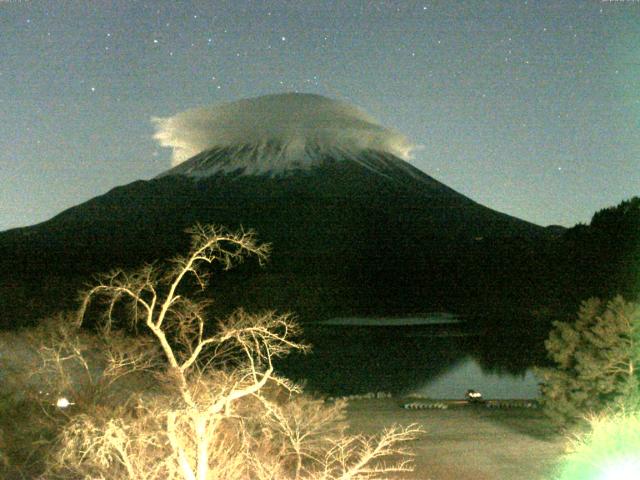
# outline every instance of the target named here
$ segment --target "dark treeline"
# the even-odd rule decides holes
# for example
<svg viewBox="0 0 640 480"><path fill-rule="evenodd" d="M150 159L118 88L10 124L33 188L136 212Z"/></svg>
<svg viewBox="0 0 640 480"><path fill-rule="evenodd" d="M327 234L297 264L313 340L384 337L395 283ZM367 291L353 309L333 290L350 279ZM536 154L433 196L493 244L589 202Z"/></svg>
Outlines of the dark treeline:
<svg viewBox="0 0 640 480"><path fill-rule="evenodd" d="M600 210L594 214L589 225L578 224L564 233L552 250L551 262L557 267L553 270L559 282L558 291L562 293L569 308L576 310L578 303L590 297L611 298L618 294L629 300L636 300L640 294L640 197L634 197L615 206Z"/></svg>

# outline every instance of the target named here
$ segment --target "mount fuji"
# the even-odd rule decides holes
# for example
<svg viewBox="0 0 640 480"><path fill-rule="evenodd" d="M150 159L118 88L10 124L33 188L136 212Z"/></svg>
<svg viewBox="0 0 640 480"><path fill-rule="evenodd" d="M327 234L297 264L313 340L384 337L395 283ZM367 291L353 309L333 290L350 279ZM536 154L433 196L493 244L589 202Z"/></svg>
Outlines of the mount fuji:
<svg viewBox="0 0 640 480"><path fill-rule="evenodd" d="M412 146L402 135L381 126L359 110L344 103L314 95L286 94L243 100L208 109L194 109L172 117L155 119L159 143L174 149L174 166L153 179L134 181L65 211L43 223L0 233L0 288L15 292L57 283L79 284L91 274L118 266L127 267L172 256L189 248L184 230L197 222L255 229L261 241L272 243L272 257L264 270L248 265L218 278L214 293L222 304L292 310L308 321L344 314L409 314L437 309L460 311L509 305L523 307L541 288L535 260L542 245L554 236L553 231L482 206L407 163Z"/></svg>

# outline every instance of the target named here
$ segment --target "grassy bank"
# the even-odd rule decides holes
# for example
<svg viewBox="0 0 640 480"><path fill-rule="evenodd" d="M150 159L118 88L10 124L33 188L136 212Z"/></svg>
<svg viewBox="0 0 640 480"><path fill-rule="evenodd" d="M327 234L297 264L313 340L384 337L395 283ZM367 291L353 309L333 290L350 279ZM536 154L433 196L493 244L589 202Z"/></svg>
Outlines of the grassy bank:
<svg viewBox="0 0 640 480"><path fill-rule="evenodd" d="M427 432L410 445L415 452L415 472L402 478L426 480L530 480L551 478L556 462L564 450L566 438L554 431L550 423L539 410L519 408L500 410L476 406L450 407L445 410L407 410L402 408L405 399L388 398L354 400L349 403L348 418L353 432L370 434L394 423L404 425L417 423Z"/></svg>

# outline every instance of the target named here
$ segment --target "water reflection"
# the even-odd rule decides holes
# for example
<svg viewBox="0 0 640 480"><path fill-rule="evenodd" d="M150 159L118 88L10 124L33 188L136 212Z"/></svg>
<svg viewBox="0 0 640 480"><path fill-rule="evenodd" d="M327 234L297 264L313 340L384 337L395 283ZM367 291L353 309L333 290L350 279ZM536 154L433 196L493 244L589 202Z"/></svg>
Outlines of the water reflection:
<svg viewBox="0 0 640 480"><path fill-rule="evenodd" d="M313 346L312 353L305 356L292 355L280 363L280 372L298 381L305 380L308 390L330 395L343 395L360 394L373 391L383 391L399 394L418 392L431 395L435 398L462 398L469 388L479 390L488 398L534 398L537 394L537 381L531 372L531 367L544 359L544 348L541 339L528 336L489 335L471 331L464 327L436 326L384 327L332 327L306 328L305 337Z"/></svg>
<svg viewBox="0 0 640 480"><path fill-rule="evenodd" d="M477 361L471 357L466 358L454 364L440 375L428 381L423 385L411 392L423 396L435 399L464 399L464 394L469 388L479 391L484 399L533 399L539 396L538 380L530 368L521 374L495 373L483 369Z"/></svg>

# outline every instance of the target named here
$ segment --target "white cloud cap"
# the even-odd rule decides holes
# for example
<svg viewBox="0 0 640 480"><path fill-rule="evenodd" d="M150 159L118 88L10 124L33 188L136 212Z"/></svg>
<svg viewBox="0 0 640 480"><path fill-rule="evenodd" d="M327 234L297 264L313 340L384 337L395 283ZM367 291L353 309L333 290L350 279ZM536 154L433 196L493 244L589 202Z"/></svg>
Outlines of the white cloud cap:
<svg viewBox="0 0 640 480"><path fill-rule="evenodd" d="M157 129L154 137L162 146L173 149L172 165L177 165L203 151L216 147L230 147L244 145L261 146L276 142L291 155L304 150L305 145L312 144L322 151L337 149L351 152L369 149L390 153L404 159L409 159L414 146L402 134L383 127L361 110L346 103L311 94L286 93L241 100L216 106L190 109L170 117L151 118Z"/></svg>

